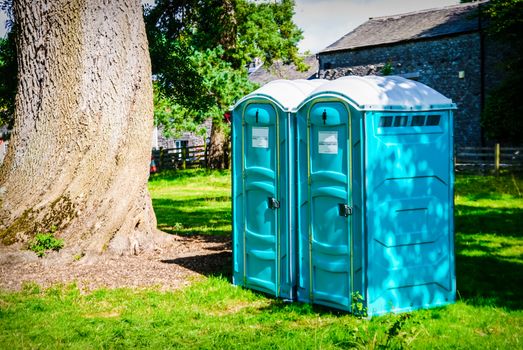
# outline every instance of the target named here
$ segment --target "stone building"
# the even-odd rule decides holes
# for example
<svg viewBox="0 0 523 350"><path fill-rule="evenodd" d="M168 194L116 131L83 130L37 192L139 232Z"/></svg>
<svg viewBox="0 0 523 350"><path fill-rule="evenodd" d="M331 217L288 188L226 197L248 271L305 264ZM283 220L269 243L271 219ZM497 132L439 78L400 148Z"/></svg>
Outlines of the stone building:
<svg viewBox="0 0 523 350"><path fill-rule="evenodd" d="M305 64L309 67L307 71L300 72L294 63L289 64L285 64L281 61L275 61L270 67L266 67L260 62L254 65L255 69L249 69L249 80L258 84L263 85L271 81L279 79L287 79L291 80L298 79L312 79L317 78L318 66L318 61L315 55L310 55L303 57Z"/></svg>
<svg viewBox="0 0 523 350"><path fill-rule="evenodd" d="M455 143L459 146L480 146L484 143L480 122L480 116L485 97L489 90L501 81L503 74L496 69L496 64L502 57L502 47L491 41L484 33L485 21L481 15L482 9L488 5L488 1L475 2L385 17L372 18L318 53L320 78L332 79L347 75L394 74L419 81L450 97L458 106L455 116Z"/></svg>

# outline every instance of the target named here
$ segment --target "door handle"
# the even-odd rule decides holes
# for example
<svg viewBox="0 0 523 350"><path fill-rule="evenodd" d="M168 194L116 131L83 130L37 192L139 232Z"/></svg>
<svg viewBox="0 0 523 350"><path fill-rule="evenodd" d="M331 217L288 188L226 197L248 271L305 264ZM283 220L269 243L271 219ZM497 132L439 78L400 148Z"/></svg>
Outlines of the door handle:
<svg viewBox="0 0 523 350"><path fill-rule="evenodd" d="M269 208L274 210L275 209L279 209L280 207L280 202L273 197L268 197L268 206Z"/></svg>
<svg viewBox="0 0 523 350"><path fill-rule="evenodd" d="M339 212L339 216L347 217L351 215L352 215L352 207L351 207L348 205L343 203L339 203L338 206Z"/></svg>

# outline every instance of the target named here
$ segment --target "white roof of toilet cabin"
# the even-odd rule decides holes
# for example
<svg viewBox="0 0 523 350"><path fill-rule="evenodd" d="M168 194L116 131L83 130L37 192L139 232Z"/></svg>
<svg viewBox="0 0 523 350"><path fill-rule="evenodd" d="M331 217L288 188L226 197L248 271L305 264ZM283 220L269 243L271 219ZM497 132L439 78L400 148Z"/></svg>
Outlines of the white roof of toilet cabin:
<svg viewBox="0 0 523 350"><path fill-rule="evenodd" d="M444 96L435 90L421 83L403 78L398 76L349 76L326 82L322 84L311 93L311 99L320 95L331 94L344 96L353 103L354 107L360 110L414 110L455 109L456 107L452 100Z"/></svg>
<svg viewBox="0 0 523 350"><path fill-rule="evenodd" d="M236 109L240 104L249 99L263 98L271 100L277 104L285 111L294 111L298 105L311 94L312 91L323 84L327 80L316 79L318 80L308 80L300 79L298 80L275 80L268 83L239 100L231 109Z"/></svg>

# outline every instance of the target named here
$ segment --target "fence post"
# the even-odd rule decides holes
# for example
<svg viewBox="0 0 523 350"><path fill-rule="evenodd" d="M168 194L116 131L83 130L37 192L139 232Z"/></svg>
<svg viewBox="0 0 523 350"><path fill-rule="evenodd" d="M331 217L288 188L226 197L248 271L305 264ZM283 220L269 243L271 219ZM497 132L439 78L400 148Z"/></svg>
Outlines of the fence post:
<svg viewBox="0 0 523 350"><path fill-rule="evenodd" d="M495 168L496 176L499 176L500 166L500 144L498 143L496 143L495 148Z"/></svg>
<svg viewBox="0 0 523 350"><path fill-rule="evenodd" d="M208 149L206 140L204 138L204 166L207 170L208 166L208 162L207 160L208 158Z"/></svg>
<svg viewBox="0 0 523 350"><path fill-rule="evenodd" d="M187 147L183 147L182 150L182 155L183 159L182 166L183 169L186 169L186 166L187 152L188 154L187 149L188 151Z"/></svg>
<svg viewBox="0 0 523 350"><path fill-rule="evenodd" d="M164 149L161 147L159 151L158 171L163 170L164 162Z"/></svg>

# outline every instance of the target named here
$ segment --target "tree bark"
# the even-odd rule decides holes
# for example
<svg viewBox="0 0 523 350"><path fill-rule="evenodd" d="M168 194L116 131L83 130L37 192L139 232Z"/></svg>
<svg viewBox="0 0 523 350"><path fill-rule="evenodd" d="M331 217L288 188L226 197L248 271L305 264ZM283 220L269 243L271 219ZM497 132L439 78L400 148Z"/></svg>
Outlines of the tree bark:
<svg viewBox="0 0 523 350"><path fill-rule="evenodd" d="M211 128L210 140L208 158L208 166L212 169L225 169L229 167L229 149L228 145L230 141L230 137L228 137L220 124L214 121L213 120Z"/></svg>
<svg viewBox="0 0 523 350"><path fill-rule="evenodd" d="M134 253L153 248L162 235L156 228L156 220L147 188L148 166L150 161L153 105L150 63L140 0L41 0L35 1L15 0L13 5L16 23L19 27L18 43L19 83L16 101L15 124L9 150L0 172L0 238L4 244L27 241L38 232L48 232L53 226L58 228L57 235L65 240L65 251L77 255L103 252Z"/></svg>

